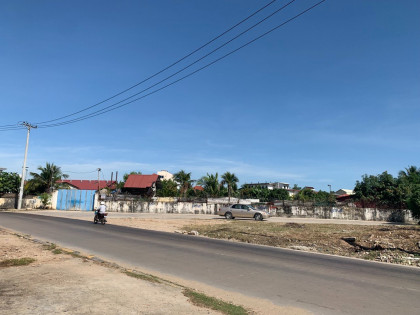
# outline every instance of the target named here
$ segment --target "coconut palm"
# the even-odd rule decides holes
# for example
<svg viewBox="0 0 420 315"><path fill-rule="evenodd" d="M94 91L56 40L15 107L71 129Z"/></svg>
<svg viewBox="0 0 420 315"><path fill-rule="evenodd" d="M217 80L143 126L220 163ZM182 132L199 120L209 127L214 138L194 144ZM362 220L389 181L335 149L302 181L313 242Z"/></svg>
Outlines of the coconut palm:
<svg viewBox="0 0 420 315"><path fill-rule="evenodd" d="M410 185L410 186L414 184L415 185L420 184L420 168L419 168L415 166L411 166L407 168L406 167L405 171L400 171L399 174L399 179L404 183L402 184Z"/></svg>
<svg viewBox="0 0 420 315"><path fill-rule="evenodd" d="M191 186L194 181L194 180L191 179L191 173L187 173L183 170L182 170L177 173L174 174L174 179L180 186L180 193L184 198L186 194L186 193Z"/></svg>
<svg viewBox="0 0 420 315"><path fill-rule="evenodd" d="M207 175L202 177L198 182L198 184L203 186L204 190L207 194L208 196L213 197L218 197L220 194L220 185L217 171L215 175L206 173L208 174Z"/></svg>
<svg viewBox="0 0 420 315"><path fill-rule="evenodd" d="M237 190L237 184L239 181L237 177L234 173L226 172L221 176L222 180L222 185L227 185L228 194L229 200L229 204L232 193L233 192Z"/></svg>
<svg viewBox="0 0 420 315"><path fill-rule="evenodd" d="M52 163L47 162L45 167L40 166L37 168L41 173L29 173L33 177L31 180L31 186L36 187L36 190L40 192L47 192L49 193L60 185L60 184L56 182L64 178L68 178L68 174L63 174L60 167L57 166Z"/></svg>

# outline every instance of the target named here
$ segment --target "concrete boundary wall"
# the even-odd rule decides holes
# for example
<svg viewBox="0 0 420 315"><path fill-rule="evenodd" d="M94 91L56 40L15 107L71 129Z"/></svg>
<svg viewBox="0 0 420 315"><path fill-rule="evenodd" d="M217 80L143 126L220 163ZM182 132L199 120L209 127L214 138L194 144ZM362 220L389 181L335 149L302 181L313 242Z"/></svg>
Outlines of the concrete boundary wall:
<svg viewBox="0 0 420 315"><path fill-rule="evenodd" d="M348 206L320 207L294 206L287 206L283 207L278 207L275 209L270 211L271 214L277 216L300 217L305 217L325 219L361 220L372 221L405 222L415 221L409 210L401 209L386 209L364 208L360 208Z"/></svg>
<svg viewBox="0 0 420 315"><path fill-rule="evenodd" d="M22 209L37 209L41 208L42 204L40 198L36 197L32 197L34 198L23 198L22 201ZM18 197L8 197L6 198L0 198L0 209L17 209Z"/></svg>
<svg viewBox="0 0 420 315"><path fill-rule="evenodd" d="M298 206L270 207L267 205L255 205L259 209L269 211L271 216L299 217L327 219L359 220L376 221L403 222L409 222L414 221L409 210L390 210L366 208L357 208L353 206L318 207L310 206ZM217 209L224 205L205 203L181 202L165 202L157 201L153 202L135 201L104 201L108 212L156 213L203 214L217 214Z"/></svg>
<svg viewBox="0 0 420 315"><path fill-rule="evenodd" d="M155 202L133 201L104 201L108 212L124 212L147 213L162 213L197 214L216 214L218 205L216 204L199 203L185 202Z"/></svg>

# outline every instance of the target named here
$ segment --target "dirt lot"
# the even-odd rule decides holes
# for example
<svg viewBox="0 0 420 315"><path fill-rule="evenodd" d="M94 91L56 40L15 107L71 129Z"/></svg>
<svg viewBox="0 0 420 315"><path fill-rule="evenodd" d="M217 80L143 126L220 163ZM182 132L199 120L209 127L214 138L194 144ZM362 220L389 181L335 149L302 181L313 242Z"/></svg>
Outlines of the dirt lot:
<svg viewBox="0 0 420 315"><path fill-rule="evenodd" d="M198 231L200 235L216 238L286 248L365 259L420 267L420 225L378 225L374 226L356 225L279 223L244 221L230 221L223 224L214 225L196 224L183 227L187 231Z"/></svg>

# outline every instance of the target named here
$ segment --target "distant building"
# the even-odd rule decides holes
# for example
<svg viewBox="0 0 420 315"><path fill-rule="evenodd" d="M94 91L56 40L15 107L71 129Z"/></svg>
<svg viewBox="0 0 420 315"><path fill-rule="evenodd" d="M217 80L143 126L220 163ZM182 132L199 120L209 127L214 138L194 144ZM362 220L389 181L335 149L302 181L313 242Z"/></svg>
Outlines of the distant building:
<svg viewBox="0 0 420 315"><path fill-rule="evenodd" d="M246 184L246 186L251 187L258 187L267 189L271 190L276 189L284 189L288 190L289 188L289 183L275 182L273 183L254 183Z"/></svg>
<svg viewBox="0 0 420 315"><path fill-rule="evenodd" d="M60 180L56 182L58 183L67 185L69 189L88 190L100 190L106 188L108 188L112 190L116 188L116 181L99 180L71 180L63 179L65 180Z"/></svg>
<svg viewBox="0 0 420 315"><path fill-rule="evenodd" d="M193 189L193 190L200 191L204 191L204 188L202 186L196 185L198 186L194 186Z"/></svg>
<svg viewBox="0 0 420 315"><path fill-rule="evenodd" d="M310 186L306 186L301 190L306 190L304 189L309 190L310 190L315 192L315 188Z"/></svg>
<svg viewBox="0 0 420 315"><path fill-rule="evenodd" d="M293 197L298 194L300 190L296 189L287 189L288 192L290 197Z"/></svg>
<svg viewBox="0 0 420 315"><path fill-rule="evenodd" d="M354 191L350 189L340 189L336 191L335 194L335 195L339 196L344 195L353 195L354 193Z"/></svg>
<svg viewBox="0 0 420 315"><path fill-rule="evenodd" d="M130 194L137 195L152 197L155 196L156 190L156 183L159 179L159 175L155 174L148 175L144 175L130 174L127 179L124 186L123 191Z"/></svg>
<svg viewBox="0 0 420 315"><path fill-rule="evenodd" d="M160 170L162 171L157 172L157 176L158 175L160 180L173 180L173 176L175 176L169 172L165 170Z"/></svg>

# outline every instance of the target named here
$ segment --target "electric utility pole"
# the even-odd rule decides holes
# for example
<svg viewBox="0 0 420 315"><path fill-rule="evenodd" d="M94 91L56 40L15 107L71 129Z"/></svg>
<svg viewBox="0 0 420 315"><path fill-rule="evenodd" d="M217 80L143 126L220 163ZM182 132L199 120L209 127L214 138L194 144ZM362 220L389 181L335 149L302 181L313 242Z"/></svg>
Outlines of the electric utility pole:
<svg viewBox="0 0 420 315"><path fill-rule="evenodd" d="M22 205L22 202L24 185L26 170L26 164L28 148L29 141L30 129L32 128L36 129L38 127L27 122L22 122L21 125L27 128L27 133L26 146L25 150L24 161L22 169L21 183L20 187L18 203L18 209L21 209Z"/></svg>
<svg viewBox="0 0 420 315"><path fill-rule="evenodd" d="M101 168L99 168L97 169L98 173L98 193L99 195L100 185L100 174Z"/></svg>

